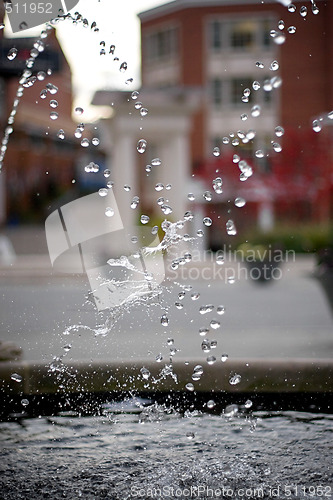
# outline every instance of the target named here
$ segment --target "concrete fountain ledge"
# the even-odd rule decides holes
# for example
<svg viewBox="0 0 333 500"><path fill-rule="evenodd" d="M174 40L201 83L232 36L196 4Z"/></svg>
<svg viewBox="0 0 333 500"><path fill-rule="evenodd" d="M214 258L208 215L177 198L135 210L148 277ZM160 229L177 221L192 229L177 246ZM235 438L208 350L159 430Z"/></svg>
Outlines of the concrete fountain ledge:
<svg viewBox="0 0 333 500"><path fill-rule="evenodd" d="M169 375L163 378L160 373L165 364L154 362L132 361L110 362L105 361L85 362L73 362L61 365L61 371L51 371L49 365L38 362L15 361L7 362L0 362L0 390L3 396L23 396L86 393L118 393L133 391L140 393L165 393L177 391L191 392L185 387L188 382L193 383L195 393L251 394L255 393L274 394L284 393L291 394L333 394L333 359L257 359L218 361L210 366L200 358L187 363L181 360L173 361L173 371L177 376L177 382ZM192 381L193 368L199 364L203 367L204 372L199 381ZM230 377L236 374L241 375L241 381L235 385L230 384ZM142 367L150 372L149 378L145 379L142 372Z"/></svg>

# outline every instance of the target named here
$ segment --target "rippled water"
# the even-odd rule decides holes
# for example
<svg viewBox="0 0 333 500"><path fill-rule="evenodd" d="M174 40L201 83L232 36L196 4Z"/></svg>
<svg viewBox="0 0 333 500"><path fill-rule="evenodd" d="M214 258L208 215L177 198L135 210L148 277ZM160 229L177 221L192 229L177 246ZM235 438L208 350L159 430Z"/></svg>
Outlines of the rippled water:
<svg viewBox="0 0 333 500"><path fill-rule="evenodd" d="M67 413L54 417L45 417L0 423L0 439L3 451L0 469L0 490L2 499L20 499L65 498L72 499L192 498L331 498L333 494L332 459L333 415L290 412L241 414L230 418L225 415L203 414L197 411L181 415L157 404L140 409L132 405L123 413L122 406L104 405L104 415L96 417L81 417Z"/></svg>

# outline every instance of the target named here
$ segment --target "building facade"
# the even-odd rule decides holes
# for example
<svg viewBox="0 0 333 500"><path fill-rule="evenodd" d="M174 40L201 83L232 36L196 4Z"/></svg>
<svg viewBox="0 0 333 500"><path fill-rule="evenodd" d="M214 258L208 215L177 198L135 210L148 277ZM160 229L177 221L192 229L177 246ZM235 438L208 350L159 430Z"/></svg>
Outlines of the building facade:
<svg viewBox="0 0 333 500"><path fill-rule="evenodd" d="M142 87L165 89L195 87L201 89L202 97L199 107L192 117L191 128L191 166L194 176L204 181L208 188L217 170L225 180L224 193L218 198L214 193L212 214L217 213L216 207L222 204L227 206L232 197L242 195L247 201L248 220L256 219L263 229L271 227L274 219L286 220L326 222L333 218L333 150L332 146L333 116L333 2L321 0L314 2L296 2L287 8L288 2L244 0L176 0L140 14L142 45ZM240 183L237 165L242 160L246 161L255 174L245 182Z"/></svg>

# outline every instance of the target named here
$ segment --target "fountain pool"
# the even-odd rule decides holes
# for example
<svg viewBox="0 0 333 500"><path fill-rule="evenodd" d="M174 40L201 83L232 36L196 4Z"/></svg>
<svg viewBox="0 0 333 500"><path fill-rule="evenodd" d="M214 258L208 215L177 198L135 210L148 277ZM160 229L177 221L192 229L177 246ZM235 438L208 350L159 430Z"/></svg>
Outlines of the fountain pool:
<svg viewBox="0 0 333 500"><path fill-rule="evenodd" d="M145 400L132 400L123 404L103 404L100 416L80 417L76 412L64 412L52 417L29 418L0 424L0 436L2 451L0 487L1 497L7 500L59 498L78 499L191 498L284 498L303 499L331 498L333 493L332 448L333 415L299 412L250 412L230 404L222 414L203 413L196 410L188 410L181 414L158 404L149 405Z"/></svg>

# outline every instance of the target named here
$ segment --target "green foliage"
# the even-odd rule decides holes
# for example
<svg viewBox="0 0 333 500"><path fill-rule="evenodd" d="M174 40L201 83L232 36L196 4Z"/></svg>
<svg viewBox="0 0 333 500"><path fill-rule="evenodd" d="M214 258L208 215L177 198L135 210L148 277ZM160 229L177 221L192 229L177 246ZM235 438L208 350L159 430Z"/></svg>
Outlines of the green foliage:
<svg viewBox="0 0 333 500"><path fill-rule="evenodd" d="M307 224L302 225L277 225L272 231L265 233L259 231L253 230L249 233L243 234L242 241L247 243L252 246L262 245L267 246L269 245L273 248L278 248L285 251L292 250L298 253L311 253L320 251L321 249L333 247L333 225Z"/></svg>

